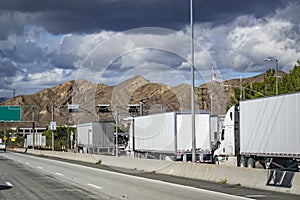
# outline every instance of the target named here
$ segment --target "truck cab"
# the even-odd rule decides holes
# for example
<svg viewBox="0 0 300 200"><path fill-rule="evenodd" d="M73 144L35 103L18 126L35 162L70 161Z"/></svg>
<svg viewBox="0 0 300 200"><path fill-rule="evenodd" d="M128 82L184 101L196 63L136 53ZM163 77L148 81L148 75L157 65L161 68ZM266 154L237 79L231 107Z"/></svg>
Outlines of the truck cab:
<svg viewBox="0 0 300 200"><path fill-rule="evenodd" d="M214 157L217 163L218 162L227 159L228 159L228 157L236 156L239 152L239 107L240 106L236 105L230 108L226 114L223 125L219 140L220 141L218 147L214 152Z"/></svg>

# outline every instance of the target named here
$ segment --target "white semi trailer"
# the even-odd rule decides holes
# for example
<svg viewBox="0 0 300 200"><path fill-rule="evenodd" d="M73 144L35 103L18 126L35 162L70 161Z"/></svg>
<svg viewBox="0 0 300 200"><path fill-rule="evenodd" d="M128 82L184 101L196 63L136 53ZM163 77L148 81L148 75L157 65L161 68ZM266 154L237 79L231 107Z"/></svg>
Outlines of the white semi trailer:
<svg viewBox="0 0 300 200"><path fill-rule="evenodd" d="M43 136L42 133L35 133L33 139L33 134L31 134L27 135L25 140L24 141L24 147L27 148L44 148L46 145L46 136Z"/></svg>
<svg viewBox="0 0 300 200"><path fill-rule="evenodd" d="M278 168L282 170L298 171L298 165L297 161L300 157L300 93L289 94L251 100L241 101L239 105L234 106L229 109L225 117L224 124L221 135L219 147L214 153L214 158L220 163L225 163L231 160L235 160L236 165L242 167L249 167L253 168L259 166L266 168Z"/></svg>
<svg viewBox="0 0 300 200"><path fill-rule="evenodd" d="M192 161L192 154L191 152L192 148L191 113L177 112L170 112L168 113L164 113L135 117L130 129L130 137L129 146L134 151L136 156L164 160L173 160ZM203 111L195 114L195 120L196 150L197 162L212 162L212 151L213 147L216 143L219 129L220 123L219 118L215 116L211 116L209 112Z"/></svg>
<svg viewBox="0 0 300 200"><path fill-rule="evenodd" d="M80 124L76 125L76 129L77 135L76 133L78 151L82 153L103 154L113 154L114 152L114 123L110 122L90 122L92 123L88 123Z"/></svg>

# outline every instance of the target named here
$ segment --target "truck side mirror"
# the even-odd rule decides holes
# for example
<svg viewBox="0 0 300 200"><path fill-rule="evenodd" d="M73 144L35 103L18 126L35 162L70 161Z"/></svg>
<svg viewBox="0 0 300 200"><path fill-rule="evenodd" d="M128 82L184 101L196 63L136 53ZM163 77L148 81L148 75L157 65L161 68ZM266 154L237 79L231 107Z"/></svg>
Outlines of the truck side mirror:
<svg viewBox="0 0 300 200"><path fill-rule="evenodd" d="M225 130L226 129L222 129L221 137L221 141L223 141L224 140Z"/></svg>

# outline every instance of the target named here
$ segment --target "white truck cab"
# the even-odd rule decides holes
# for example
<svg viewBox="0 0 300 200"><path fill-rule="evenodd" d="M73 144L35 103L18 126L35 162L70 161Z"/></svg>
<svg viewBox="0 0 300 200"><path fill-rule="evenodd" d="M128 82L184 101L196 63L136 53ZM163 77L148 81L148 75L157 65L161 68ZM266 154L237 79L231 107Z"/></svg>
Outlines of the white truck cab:
<svg viewBox="0 0 300 200"><path fill-rule="evenodd" d="M237 155L239 150L238 147L239 139L239 123L238 125L239 119L239 113L238 111L239 107L237 106L232 106L228 111L226 114L223 125L219 140L220 140L218 147L214 152L214 157L216 161L216 162L223 161L228 159L228 157L232 157Z"/></svg>

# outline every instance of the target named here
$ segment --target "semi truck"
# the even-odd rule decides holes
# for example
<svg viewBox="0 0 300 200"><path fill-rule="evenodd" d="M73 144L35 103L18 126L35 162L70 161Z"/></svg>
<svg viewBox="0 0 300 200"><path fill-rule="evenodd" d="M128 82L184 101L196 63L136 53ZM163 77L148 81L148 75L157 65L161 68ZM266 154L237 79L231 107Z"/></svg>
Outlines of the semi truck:
<svg viewBox="0 0 300 200"><path fill-rule="evenodd" d="M269 169L275 169L287 171L298 171L298 162L300 158L300 93L291 93L293 94L280 95L249 100L242 101L237 105L231 107L226 114L220 140L219 147L214 153L214 158L217 163L224 164L234 161L235 165L242 167L248 167L250 168L261 167Z"/></svg>
<svg viewBox="0 0 300 200"><path fill-rule="evenodd" d="M150 159L192 161L192 139L191 122L192 116L190 112L169 112L167 113L162 113L144 116L134 117L130 129L129 147L134 153L136 157L142 157ZM195 113L195 125L196 147L196 162L212 162L212 151L217 142L218 130L222 130L217 127L222 127L219 118L216 116L211 116L208 111L203 111Z"/></svg>
<svg viewBox="0 0 300 200"><path fill-rule="evenodd" d="M97 122L93 122L81 124L76 125L77 139L77 144L78 152L82 153L101 154L107 154L109 155L114 153L114 137L115 139L114 132L114 123L112 122L101 122L95 121Z"/></svg>

